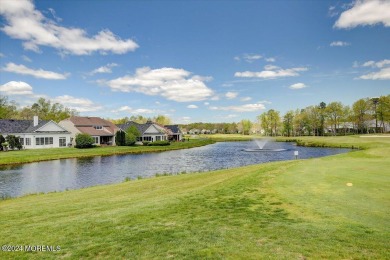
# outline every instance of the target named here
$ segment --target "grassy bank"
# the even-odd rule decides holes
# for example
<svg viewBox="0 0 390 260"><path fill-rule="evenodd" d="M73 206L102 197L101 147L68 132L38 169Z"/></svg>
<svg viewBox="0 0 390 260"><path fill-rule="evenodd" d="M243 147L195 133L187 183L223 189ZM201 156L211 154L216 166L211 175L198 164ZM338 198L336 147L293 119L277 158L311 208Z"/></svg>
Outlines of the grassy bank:
<svg viewBox="0 0 390 260"><path fill-rule="evenodd" d="M64 148L41 149L16 151L0 152L0 165L15 164L26 163L40 161L60 159L99 156L105 156L119 154L144 153L165 151L190 148L202 146L213 143L215 141L203 139L197 139L184 142L175 142L168 146L115 146L97 147L89 149Z"/></svg>
<svg viewBox="0 0 390 260"><path fill-rule="evenodd" d="M250 259L390 259L389 193L390 187L390 137L367 140L342 138L317 140L333 145L334 142L359 145L363 143L367 149L344 154L314 159L272 163L204 173L162 177L132 181L119 184L41 195L34 195L0 202L0 245L47 245L60 246L62 250L55 252L0 252L0 259L11 259L22 257L31 259L52 258L138 258L149 259L174 258L201 259L205 258Z"/></svg>

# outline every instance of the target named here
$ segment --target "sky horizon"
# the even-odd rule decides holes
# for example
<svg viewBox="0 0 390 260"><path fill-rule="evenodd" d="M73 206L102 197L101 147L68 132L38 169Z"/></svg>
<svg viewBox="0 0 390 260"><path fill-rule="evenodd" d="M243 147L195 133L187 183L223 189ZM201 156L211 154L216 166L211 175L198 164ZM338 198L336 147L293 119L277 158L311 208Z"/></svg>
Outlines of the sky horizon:
<svg viewBox="0 0 390 260"><path fill-rule="evenodd" d="M137 115L151 117L161 114L170 117L174 123L183 124L195 122L237 122L243 119L255 120L258 115L270 109L275 109L284 114L289 110L336 101L349 105L361 98L390 95L390 0L328 1L114 1L58 1L0 0L0 94L5 95L22 106L32 105L40 96L75 109L83 116L96 116L115 119Z"/></svg>

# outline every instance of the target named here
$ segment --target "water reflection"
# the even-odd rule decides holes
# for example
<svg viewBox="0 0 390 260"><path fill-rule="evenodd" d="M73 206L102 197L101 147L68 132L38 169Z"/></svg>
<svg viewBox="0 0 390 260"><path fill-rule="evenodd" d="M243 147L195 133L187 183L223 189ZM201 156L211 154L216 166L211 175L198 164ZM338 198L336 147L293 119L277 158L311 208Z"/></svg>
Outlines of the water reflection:
<svg viewBox="0 0 390 260"><path fill-rule="evenodd" d="M57 191L62 191L68 189L75 189L103 184L122 182L126 178L134 179L139 176L149 177L164 173L196 172L213 170L281 160L290 160L294 158L293 150L298 150L300 158L307 158L325 156L350 151L346 149L297 147L290 143L268 143L266 148L279 149L286 149L286 151L278 152L245 152L244 149L254 149L258 146L253 142L223 142L196 148L158 153L129 155L121 155L58 160L11 166L0 166L0 196L10 196L14 197L31 193Z"/></svg>

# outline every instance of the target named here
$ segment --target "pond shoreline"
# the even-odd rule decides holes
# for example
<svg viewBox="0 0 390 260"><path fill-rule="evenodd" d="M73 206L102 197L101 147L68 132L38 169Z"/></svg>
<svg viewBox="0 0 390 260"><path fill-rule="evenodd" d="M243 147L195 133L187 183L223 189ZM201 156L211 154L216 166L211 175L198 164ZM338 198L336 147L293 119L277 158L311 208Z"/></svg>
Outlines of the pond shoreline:
<svg viewBox="0 0 390 260"><path fill-rule="evenodd" d="M208 139L200 139L196 140L192 140L184 142L175 142L168 146L133 146L125 147L127 146L98 147L86 149L68 148L58 148L40 149L28 150L14 151L0 152L0 166L15 165L37 162L76 158L85 158L99 156L107 156L131 154L156 153L175 150L195 148L215 143L215 141Z"/></svg>

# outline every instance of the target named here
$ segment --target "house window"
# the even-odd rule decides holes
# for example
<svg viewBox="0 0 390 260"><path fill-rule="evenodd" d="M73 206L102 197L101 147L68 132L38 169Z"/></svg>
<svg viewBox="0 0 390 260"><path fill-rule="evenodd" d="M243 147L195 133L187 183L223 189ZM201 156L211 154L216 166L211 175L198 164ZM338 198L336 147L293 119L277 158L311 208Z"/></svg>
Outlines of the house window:
<svg viewBox="0 0 390 260"><path fill-rule="evenodd" d="M99 137L93 137L94 141L95 144L99 144Z"/></svg>
<svg viewBox="0 0 390 260"><path fill-rule="evenodd" d="M145 136L144 139L144 141L152 141L152 137L148 136Z"/></svg>
<svg viewBox="0 0 390 260"><path fill-rule="evenodd" d="M22 145L23 147L24 143L24 138L19 138L21 146Z"/></svg>
<svg viewBox="0 0 390 260"><path fill-rule="evenodd" d="M93 127L97 130L103 130L103 126L95 126Z"/></svg>
<svg viewBox="0 0 390 260"><path fill-rule="evenodd" d="M59 147L65 147L66 145L66 138L64 137L60 137L59 140Z"/></svg>
<svg viewBox="0 0 390 260"><path fill-rule="evenodd" d="M156 141L160 141L161 140L161 136L156 136Z"/></svg>
<svg viewBox="0 0 390 260"><path fill-rule="evenodd" d="M25 144L26 146L30 146L31 144L31 138L26 138L25 141L26 141Z"/></svg>
<svg viewBox="0 0 390 260"><path fill-rule="evenodd" d="M40 138L36 138L36 145L48 145L53 144L53 137L38 137Z"/></svg>

